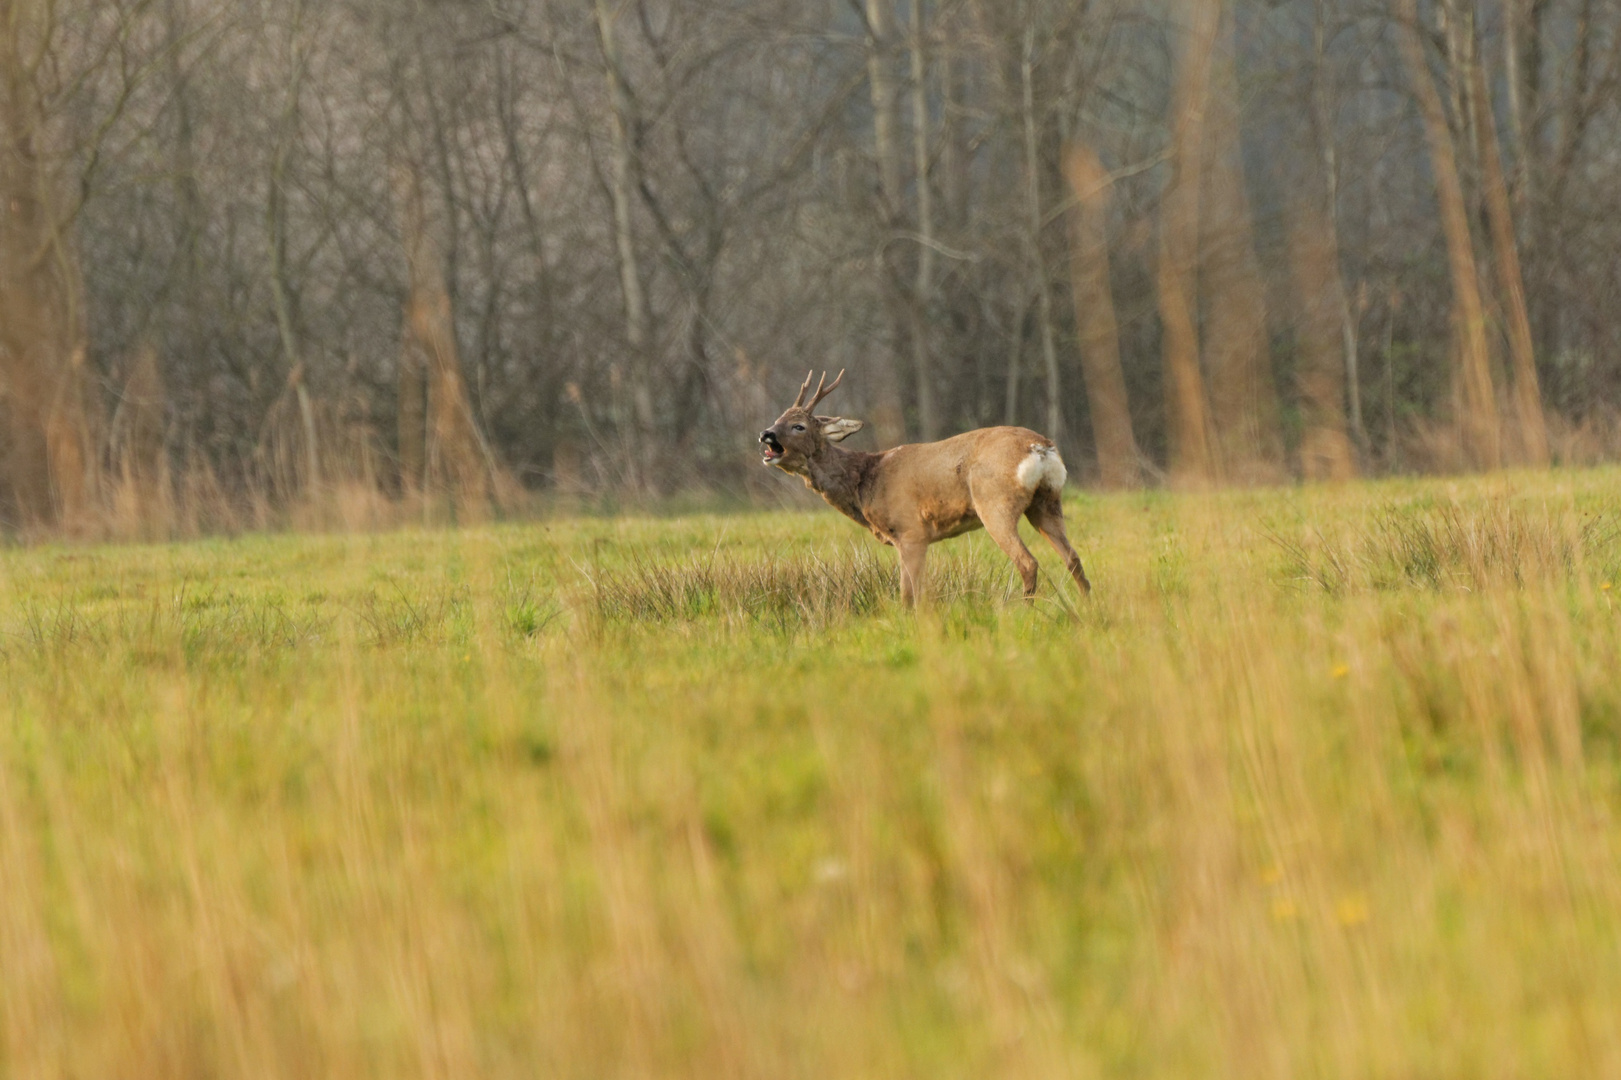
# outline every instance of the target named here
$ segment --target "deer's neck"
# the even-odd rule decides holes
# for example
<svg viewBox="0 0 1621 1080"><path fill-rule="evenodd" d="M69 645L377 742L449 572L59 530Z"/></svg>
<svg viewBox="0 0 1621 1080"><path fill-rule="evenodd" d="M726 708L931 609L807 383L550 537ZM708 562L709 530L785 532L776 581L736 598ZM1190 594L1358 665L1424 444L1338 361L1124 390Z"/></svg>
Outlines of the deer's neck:
<svg viewBox="0 0 1621 1080"><path fill-rule="evenodd" d="M872 528L862 509L863 493L869 479L871 467L880 455L854 451L846 451L833 446L829 446L813 458L808 459L804 478L807 486L819 493L832 506L864 527Z"/></svg>

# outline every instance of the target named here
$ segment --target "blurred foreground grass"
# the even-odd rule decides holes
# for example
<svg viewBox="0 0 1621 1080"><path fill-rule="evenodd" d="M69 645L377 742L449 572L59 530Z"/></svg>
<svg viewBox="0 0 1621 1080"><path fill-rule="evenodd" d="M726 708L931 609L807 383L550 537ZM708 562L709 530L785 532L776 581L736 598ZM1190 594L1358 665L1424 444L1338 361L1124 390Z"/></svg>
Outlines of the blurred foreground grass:
<svg viewBox="0 0 1621 1080"><path fill-rule="evenodd" d="M896 605L893 557L830 512L639 521L576 520L475 531L239 539L167 546L0 551L0 1077L827 1077L1477 1077L1621 1075L1621 619L1610 584L1621 579L1621 471L1195 496L1148 494L1071 500L1070 525L1097 589L1086 602L1059 585L1046 550L1041 600L1019 603L1013 571L981 534L933 549L934 608L915 619Z"/></svg>

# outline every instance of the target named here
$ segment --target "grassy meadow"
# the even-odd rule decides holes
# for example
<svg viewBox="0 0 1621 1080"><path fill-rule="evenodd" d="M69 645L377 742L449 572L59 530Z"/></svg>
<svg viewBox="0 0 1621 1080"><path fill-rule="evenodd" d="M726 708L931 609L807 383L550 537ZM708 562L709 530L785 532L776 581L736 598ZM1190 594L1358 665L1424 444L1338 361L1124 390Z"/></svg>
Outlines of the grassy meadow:
<svg viewBox="0 0 1621 1080"><path fill-rule="evenodd" d="M1308 1077L1473 1078L1621 1076L1621 470L1214 494L1071 495L1069 523L1096 590L1081 601L1043 544L1041 598L1022 603L1012 567L980 533L932 549L930 609L914 617L898 605L894 556L830 510L668 518L583 519L380 535L256 536L163 546L14 548L0 551L0 1077Z"/></svg>

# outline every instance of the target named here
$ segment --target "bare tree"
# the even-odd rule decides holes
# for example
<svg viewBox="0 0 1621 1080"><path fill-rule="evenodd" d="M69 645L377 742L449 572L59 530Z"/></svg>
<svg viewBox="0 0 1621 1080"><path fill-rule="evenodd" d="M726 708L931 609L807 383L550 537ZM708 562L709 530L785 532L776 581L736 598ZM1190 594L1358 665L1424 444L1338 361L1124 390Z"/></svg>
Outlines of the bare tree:
<svg viewBox="0 0 1621 1080"><path fill-rule="evenodd" d="M289 275L287 207L288 187L288 158L298 133L301 100L310 47L303 0L294 0L288 32L289 73L284 102L276 127L265 206L264 224L269 261L269 279L276 324L287 369L286 384L296 399L303 442L305 470L302 484L313 489L322 483L318 435L294 313L296 294Z"/></svg>
<svg viewBox="0 0 1621 1080"><path fill-rule="evenodd" d="M1035 297L1042 356L1046 380L1046 435L1056 441L1062 440L1062 401L1056 327L1054 322L1053 287L1043 244L1047 215L1042 195L1042 161L1040 151L1040 130L1035 75L1036 51L1036 25L1027 15L1019 62L1020 110L1024 156L1025 208L1027 216L1026 246L1029 260L1032 287Z"/></svg>
<svg viewBox="0 0 1621 1080"><path fill-rule="evenodd" d="M495 465L479 430L468 398L452 317L450 297L444 283L442 258L428 226L419 174L408 166L402 166L399 177L401 226L409 277L409 289L402 332L403 347L421 357L427 373L427 417L424 465L427 489L447 493L477 509L492 497Z"/></svg>
<svg viewBox="0 0 1621 1080"><path fill-rule="evenodd" d="M1221 478L1220 462L1213 445L1209 409L1200 363L1197 318L1197 268L1204 123L1209 96L1212 59L1221 16L1221 5L1207 0L1190 0L1182 7L1187 19L1185 39L1177 71L1171 123L1174 175L1162 201L1158 274L1160 307L1163 326L1171 474L1181 484L1199 485Z"/></svg>
<svg viewBox="0 0 1621 1080"><path fill-rule="evenodd" d="M1276 390L1272 377L1264 282L1254 244L1254 231L1240 139L1241 111L1235 64L1234 14L1230 8L1221 12L1215 44L1210 53L1210 80L1203 126L1202 150L1205 160L1199 217L1200 265L1205 327L1205 356L1216 439L1222 468L1231 480L1276 480L1280 472L1282 450Z"/></svg>
<svg viewBox="0 0 1621 1080"><path fill-rule="evenodd" d="M1472 64L1473 98L1482 112L1479 124L1479 160L1501 303L1506 317L1520 455L1525 463L1542 468L1549 463L1549 449L1536 367L1534 344L1527 308L1514 219L1503 168L1484 65Z"/></svg>
<svg viewBox="0 0 1621 1080"><path fill-rule="evenodd" d="M904 309L910 301L900 293L901 271L894 261L899 247L892 242L902 220L902 152L898 112L899 86L893 70L892 50L898 37L892 0L865 0L865 37L869 91L873 118L873 146L879 181L879 204L884 233L874 262L880 288L892 309ZM873 413L874 427L880 444L893 445L905 440L905 425L899 397L898 359L901 347L898 339L879 359L876 383L878 394ZM896 338L900 336L911 317L904 312L897 317Z"/></svg>
<svg viewBox="0 0 1621 1080"><path fill-rule="evenodd" d="M120 519L125 535L160 535L172 522L172 494L166 448L168 394L155 349L148 344L137 349L129 364L108 429L108 456L114 470L114 514Z"/></svg>
<svg viewBox="0 0 1621 1080"><path fill-rule="evenodd" d="M615 246L624 310L625 341L628 351L630 392L637 440L630 460L641 465L632 478L633 486L644 481L646 449L652 446L654 411L649 369L653 339L631 212L636 184L635 127L637 123L615 31L616 13L609 0L594 0L595 18L610 106L611 173L609 190L612 198Z"/></svg>
<svg viewBox="0 0 1621 1080"><path fill-rule="evenodd" d="M1459 175L1453 135L1424 50L1425 28L1419 19L1416 0L1395 0L1399 23L1396 37L1424 126L1450 268L1453 300L1459 432L1465 461L1474 468L1496 468L1501 458L1499 420L1491 375L1484 307L1480 293L1466 201Z"/></svg>
<svg viewBox="0 0 1621 1080"><path fill-rule="evenodd" d="M1100 481L1108 488L1131 488L1140 482L1140 454L1132 430L1127 391L1121 366L1118 328L1112 293L1107 218L1112 178L1091 148L1074 142L1065 153L1064 170L1075 202L1071 213L1071 278L1085 383L1099 465Z"/></svg>
<svg viewBox="0 0 1621 1080"><path fill-rule="evenodd" d="M1346 376L1341 349L1342 308L1337 253L1331 229L1316 199L1301 199L1288 222L1290 263L1296 303L1300 356L1297 379L1301 406L1303 431L1299 447L1301 475L1312 480L1348 480L1356 474L1355 456L1347 431Z"/></svg>
<svg viewBox="0 0 1621 1080"><path fill-rule="evenodd" d="M930 353L929 318L935 287L935 260L936 252L935 217L931 173L929 73L925 0L912 0L910 33L908 43L911 83L910 87L918 246L914 295L912 299L910 336L912 346L920 435L925 440L937 439L940 433L935 372Z"/></svg>
<svg viewBox="0 0 1621 1080"><path fill-rule="evenodd" d="M1308 222L1315 218L1322 249L1318 253L1303 252L1292 246L1297 259L1304 257L1324 272L1320 282L1330 291L1326 299L1311 298L1310 304L1325 302L1337 313L1350 434L1359 450L1366 452L1367 437L1364 425L1361 388L1359 329L1340 270L1341 249L1340 236L1339 158L1334 111L1336 100L1327 54L1331 25L1331 0L1313 0L1312 49L1310 74L1311 130L1317 158L1305 166L1304 175L1319 176L1324 210L1319 217L1308 206L1301 216Z"/></svg>
<svg viewBox="0 0 1621 1080"><path fill-rule="evenodd" d="M4 500L24 525L78 524L91 512L97 489L98 402L93 396L87 360L83 287L76 253L71 237L73 208L53 162L61 158L60 133L47 113L47 85L60 75L54 34L61 14L55 0L3 0L0 4L0 204L7 209L0 227L0 449L5 455Z"/></svg>

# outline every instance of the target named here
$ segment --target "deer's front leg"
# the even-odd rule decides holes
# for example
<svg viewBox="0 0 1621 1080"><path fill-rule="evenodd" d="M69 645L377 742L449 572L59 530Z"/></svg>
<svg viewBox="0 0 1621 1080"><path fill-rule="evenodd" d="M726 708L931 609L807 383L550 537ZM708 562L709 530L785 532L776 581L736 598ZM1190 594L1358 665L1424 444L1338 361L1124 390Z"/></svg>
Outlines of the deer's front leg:
<svg viewBox="0 0 1621 1080"><path fill-rule="evenodd" d="M895 543L901 562L901 592L903 603L910 608L916 606L923 594L925 565L928 543L923 540L896 538Z"/></svg>

